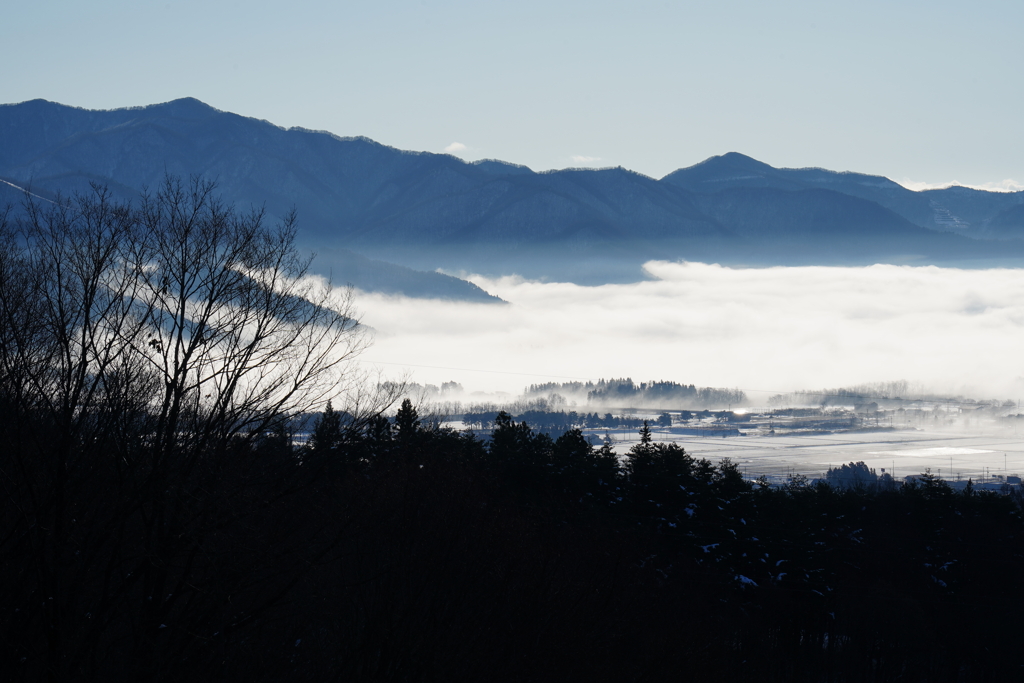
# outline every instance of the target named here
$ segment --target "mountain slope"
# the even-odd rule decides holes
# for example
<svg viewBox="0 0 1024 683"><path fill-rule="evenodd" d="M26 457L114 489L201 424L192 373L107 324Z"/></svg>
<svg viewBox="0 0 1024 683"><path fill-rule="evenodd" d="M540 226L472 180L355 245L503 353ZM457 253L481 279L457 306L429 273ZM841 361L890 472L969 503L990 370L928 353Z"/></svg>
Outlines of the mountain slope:
<svg viewBox="0 0 1024 683"><path fill-rule="evenodd" d="M418 298L446 299L484 303L505 303L501 298L495 297L473 283L448 275L437 272L425 272L392 263L371 259L350 250L328 246L321 248L313 263L316 272L329 276L335 285L353 287L364 291ZM15 210L8 216L9 220L17 220L18 209L26 203L26 189L0 179L0 216L5 206ZM43 207L59 199L56 194L46 191L29 198Z"/></svg>
<svg viewBox="0 0 1024 683"><path fill-rule="evenodd" d="M1016 204L1008 207L992 218L989 222L989 229L992 234L1000 238L1018 238L1024 234L1024 204Z"/></svg>
<svg viewBox="0 0 1024 683"><path fill-rule="evenodd" d="M884 177L848 172L837 172L818 168L778 169L741 154L732 152L721 156L712 157L696 165L676 171L664 177L662 181L694 192L710 193L739 188L770 188L789 191L825 189L868 200L888 209L916 225L943 232L953 232L972 237L990 237L989 224L996 214L1012 206L1024 204L1024 192L1010 193L986 192L957 186L920 192L911 191Z"/></svg>
<svg viewBox="0 0 1024 683"><path fill-rule="evenodd" d="M86 189L90 182L102 182L124 197L158 185L166 173L215 178L223 197L241 206L263 206L271 217L298 209L302 244L318 249L353 250L373 257L429 270L440 267L598 281L634 278L645 258L679 258L748 263L904 261L910 253L916 263L1024 256L1024 247L1015 241L1024 231L993 225L996 216L1024 202L1024 195L965 191L964 187L914 193L883 177L814 169L778 169L735 152L710 159L657 180L621 168L537 172L493 159L470 164L449 155L401 151L364 138L348 138L297 128L287 130L262 121L214 109L192 98L146 107L108 111L90 111L38 100L0 107L0 177L45 193ZM1011 238L996 245L988 237Z"/></svg>

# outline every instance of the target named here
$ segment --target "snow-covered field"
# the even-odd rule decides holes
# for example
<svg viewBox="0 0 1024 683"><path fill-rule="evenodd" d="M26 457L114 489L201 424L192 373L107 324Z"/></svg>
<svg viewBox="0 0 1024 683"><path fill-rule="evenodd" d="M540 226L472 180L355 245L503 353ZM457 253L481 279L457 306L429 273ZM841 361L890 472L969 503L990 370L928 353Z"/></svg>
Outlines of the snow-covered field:
<svg viewBox="0 0 1024 683"><path fill-rule="evenodd" d="M656 429L651 433L655 441L675 442L683 446L690 454L716 462L727 457L739 465L745 476L752 478L764 474L777 481L797 472L812 478L822 477L829 467L861 461L881 474L883 468L897 479L923 473L926 468L950 481L972 479L976 482L1002 483L1004 476L1024 474L1024 434L1017 436L1011 431L993 427L989 433L952 430L930 431L915 429L875 432L840 433L808 436L798 435L753 435L734 437L700 437L678 434L666 429ZM624 454L639 439L635 433L621 430L609 432L618 453ZM603 430L586 430L596 437L603 437Z"/></svg>

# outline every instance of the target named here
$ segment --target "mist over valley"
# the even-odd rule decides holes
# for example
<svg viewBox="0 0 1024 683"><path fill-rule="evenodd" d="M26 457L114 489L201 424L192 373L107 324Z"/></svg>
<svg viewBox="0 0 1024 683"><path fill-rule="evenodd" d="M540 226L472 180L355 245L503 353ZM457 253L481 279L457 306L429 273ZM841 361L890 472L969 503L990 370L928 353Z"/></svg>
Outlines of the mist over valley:
<svg viewBox="0 0 1024 683"><path fill-rule="evenodd" d="M1021 392L1022 368L1016 358L1024 337L1024 280L1015 269L963 269L903 266L730 268L718 265L653 261L644 266L650 279L635 283L588 286L569 283L467 276L470 281L507 302L507 306L407 299L364 293L357 298L366 322L378 330L376 341L364 360L408 365L418 380L437 384L453 379L475 390L517 392L530 383L562 378L632 377L638 381L665 379L706 386L739 387L757 404L775 393L903 379L936 394L1010 398Z"/></svg>
<svg viewBox="0 0 1024 683"><path fill-rule="evenodd" d="M1024 284L1015 265L1024 262L1024 192L998 192L959 187L913 191L885 177L817 168L780 169L738 153L722 154L655 179L621 168L537 171L501 160L466 162L452 155L398 150L365 138L277 126L185 98L157 105L95 112L40 100L0 106L0 194L17 217L28 191L42 205L102 183L115 197L134 200L169 174L213 179L220 199L239 208L258 207L268 224L297 212L297 244L316 253L311 271L355 290L360 322L375 335L374 345L357 362L390 378L437 385L454 381L484 402L514 401L529 384L621 377L641 382L664 381L741 392L746 406L766 406L771 396L902 379L925 395L1014 401L1024 388L1017 352L1024 340Z"/></svg>
<svg viewBox="0 0 1024 683"><path fill-rule="evenodd" d="M577 0L232 3L7 2L0 49L4 72L0 135L0 681L146 683L576 683L974 683L1021 680L1024 619L1024 138L1021 134L1024 3L588 2Z"/></svg>
<svg viewBox="0 0 1024 683"><path fill-rule="evenodd" d="M273 125L185 99L143 107L94 112L40 100L0 106L0 194L17 216L29 191L42 204L103 184L114 196L134 200L170 173L214 180L219 197L238 208L259 207L269 224L296 211L298 245L317 254L311 268L337 286L352 285L362 326L373 331L375 343L357 362L392 379L424 384L458 383L467 395L496 405L517 399L527 385L620 377L642 382L664 381L739 392L746 407L766 406L772 396L901 379L923 395L1014 401L1024 388L1017 352L1024 340L1024 281L1016 267L1024 256L1024 192L998 192L959 187L913 191L885 177L817 168L780 169L735 152L716 156L656 179L621 168L537 171L502 160L466 162L452 155L398 150L368 139Z"/></svg>

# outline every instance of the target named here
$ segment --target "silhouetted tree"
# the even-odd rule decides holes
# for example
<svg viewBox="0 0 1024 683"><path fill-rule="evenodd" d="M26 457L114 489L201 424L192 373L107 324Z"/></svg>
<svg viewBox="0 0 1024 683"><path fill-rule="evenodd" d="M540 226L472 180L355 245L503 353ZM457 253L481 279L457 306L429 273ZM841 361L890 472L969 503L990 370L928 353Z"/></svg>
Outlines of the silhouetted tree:
<svg viewBox="0 0 1024 683"><path fill-rule="evenodd" d="M872 490L878 485L878 477L873 469L869 468L865 463L861 462L845 464L837 468L830 467L826 474L826 479L831 486L842 488L862 488Z"/></svg>
<svg viewBox="0 0 1024 683"><path fill-rule="evenodd" d="M44 205L30 199L19 224L0 223L0 369L5 451L0 477L4 494L1 581L11 589L0 601L0 610L25 615L4 642L24 663L19 675L31 679L109 678L115 670L137 680L176 676L215 659L210 643L226 644L274 605L331 544L311 496L296 495L318 487L318 469L292 453L289 418L331 395L345 396L354 376L346 362L366 344L345 295L306 279L308 263L294 248L294 217L275 228L266 227L261 212L240 213L218 201L211 183L170 179L136 205L115 201L105 189Z"/></svg>
<svg viewBox="0 0 1024 683"><path fill-rule="evenodd" d="M394 421L397 434L396 437L401 445L405 447L409 445L414 437L420 425L417 412L410 399L406 398L403 401L399 410L396 414Z"/></svg>
<svg viewBox="0 0 1024 683"><path fill-rule="evenodd" d="M344 431L342 423L341 414L334 410L332 402L328 401L323 413L315 421L308 442L309 449L317 454L326 455L333 451L337 451L344 440Z"/></svg>

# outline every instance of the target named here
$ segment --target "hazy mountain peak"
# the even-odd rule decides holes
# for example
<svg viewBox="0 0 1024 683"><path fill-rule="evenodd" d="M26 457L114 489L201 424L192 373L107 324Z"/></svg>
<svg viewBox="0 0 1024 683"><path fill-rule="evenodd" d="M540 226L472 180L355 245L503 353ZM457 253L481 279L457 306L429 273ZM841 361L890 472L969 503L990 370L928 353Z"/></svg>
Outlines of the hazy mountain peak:
<svg viewBox="0 0 1024 683"><path fill-rule="evenodd" d="M616 177L633 179L654 180L641 172L619 166L593 167L572 167L557 169L552 169L540 172L541 175L553 175L603 177Z"/></svg>
<svg viewBox="0 0 1024 683"><path fill-rule="evenodd" d="M513 163L497 159L482 159L470 163L476 167L489 173L498 174L531 174L534 172L527 166Z"/></svg>
<svg viewBox="0 0 1024 683"><path fill-rule="evenodd" d="M774 168L768 164L757 160L744 154L736 152L727 152L726 154L710 157L701 164L718 164L722 166L747 170L774 170Z"/></svg>
<svg viewBox="0 0 1024 683"><path fill-rule="evenodd" d="M0 108L37 108L49 106L69 106L67 105L61 105L42 98L35 98L35 99L14 103L8 103L0 104Z"/></svg>
<svg viewBox="0 0 1024 683"><path fill-rule="evenodd" d="M209 105L193 97L185 97L166 102L138 108L147 113L156 113L183 118L204 118L224 112ZM127 110L138 110L134 107Z"/></svg>
<svg viewBox="0 0 1024 683"><path fill-rule="evenodd" d="M705 171L721 172L726 170L731 171L753 172L757 173L774 171L774 167L738 152L728 152L722 155L713 156L686 169L681 170L701 169Z"/></svg>
<svg viewBox="0 0 1024 683"><path fill-rule="evenodd" d="M115 114L129 112L143 112L165 114L170 113L174 115L192 117L208 116L212 114L226 113L191 97L185 97L166 102L139 106L118 107L109 109L89 109L38 98L17 103L0 104L0 108L14 108L19 110L31 112L58 111L94 115Z"/></svg>

